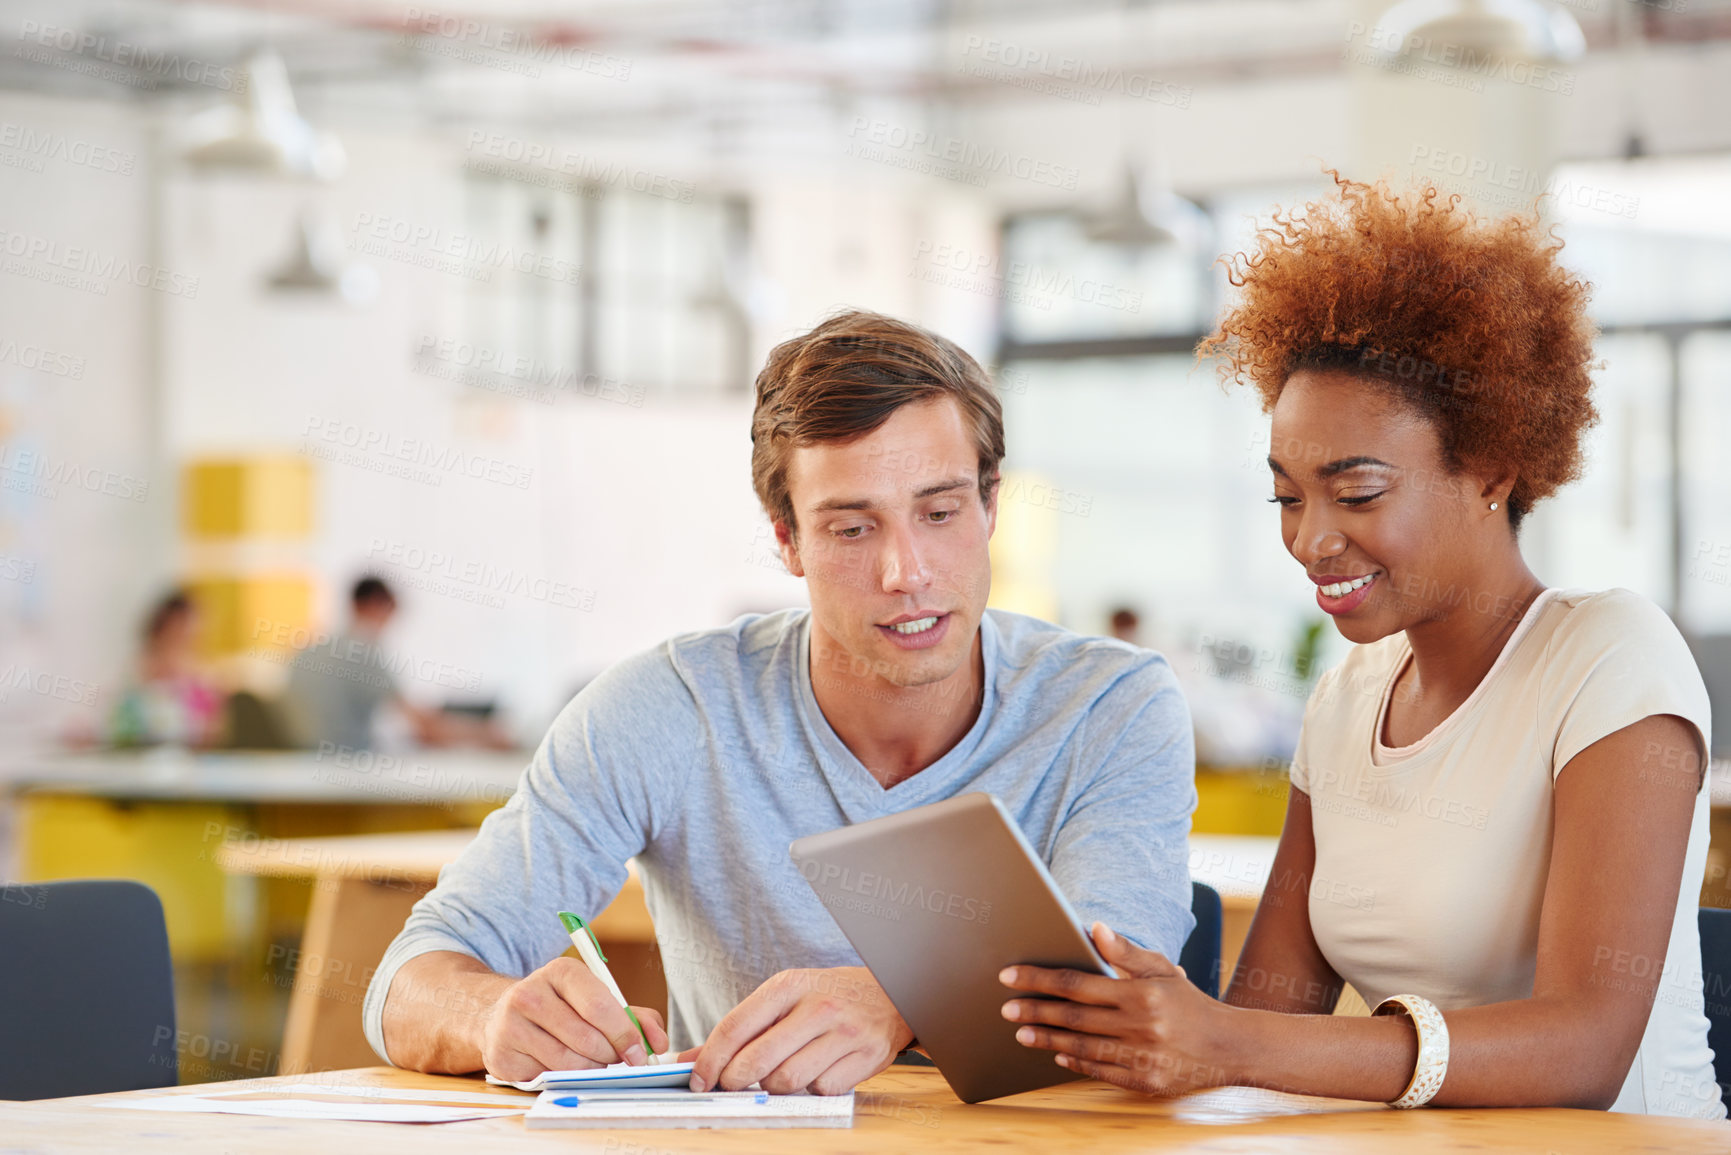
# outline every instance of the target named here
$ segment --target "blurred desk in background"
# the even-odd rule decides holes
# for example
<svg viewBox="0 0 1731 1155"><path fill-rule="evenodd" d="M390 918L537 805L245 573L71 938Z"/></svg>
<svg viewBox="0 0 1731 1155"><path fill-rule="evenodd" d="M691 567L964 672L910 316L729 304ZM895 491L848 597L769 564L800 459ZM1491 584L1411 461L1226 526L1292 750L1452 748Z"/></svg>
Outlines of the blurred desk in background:
<svg viewBox="0 0 1731 1155"><path fill-rule="evenodd" d="M150 885L162 900L176 966L265 966L268 946L298 940L312 890L306 880L226 876L215 860L222 845L237 840L473 827L512 795L531 754L444 750L388 755L354 752L195 753L167 748L142 751L16 756L0 761L0 805L12 835L1 870L21 882L86 877L128 877Z"/></svg>
<svg viewBox="0 0 1731 1155"><path fill-rule="evenodd" d="M1278 836L1283 825L1290 787L1284 766L1254 766L1240 767L1200 765L1194 773L1199 805L1192 819L1193 833L1219 835Z"/></svg>
<svg viewBox="0 0 1731 1155"><path fill-rule="evenodd" d="M377 1061L361 1030L361 1004L378 962L407 919L413 905L435 885L440 870L474 840L475 829L299 839L251 839L225 843L216 854L217 865L234 874L303 878L313 881L313 895L301 946L292 959L293 980L278 1070L282 1074L339 1069ZM666 991L653 951L655 939L635 863L630 863L626 884L611 904L592 921L627 999L665 1011Z"/></svg>
<svg viewBox="0 0 1731 1155"><path fill-rule="evenodd" d="M1263 890L1270 876L1279 838L1259 835L1221 835L1193 833L1190 838L1189 867L1192 880L1212 886L1220 894L1223 908L1220 994L1225 994Z"/></svg>
<svg viewBox="0 0 1731 1155"><path fill-rule="evenodd" d="M344 750L289 752L196 752L161 747L142 751L37 754L0 759L0 815L11 835L0 870L21 882L86 877L133 878L152 887L162 901L175 965L177 1012L187 1049L180 1056L182 1082L199 1082L263 1074L277 1061L286 1008L296 978L292 966L316 892L312 877L229 875L216 861L223 845L305 837L473 828L511 796L532 754L451 749L389 754Z"/></svg>
<svg viewBox="0 0 1731 1155"><path fill-rule="evenodd" d="M473 802L496 808L509 798L533 753L472 750L427 750L393 754L342 750L328 754L311 751L273 752L195 752L173 748L149 750L27 756L0 759L0 788L9 793L38 792L134 800L376 804L405 803L446 808Z"/></svg>

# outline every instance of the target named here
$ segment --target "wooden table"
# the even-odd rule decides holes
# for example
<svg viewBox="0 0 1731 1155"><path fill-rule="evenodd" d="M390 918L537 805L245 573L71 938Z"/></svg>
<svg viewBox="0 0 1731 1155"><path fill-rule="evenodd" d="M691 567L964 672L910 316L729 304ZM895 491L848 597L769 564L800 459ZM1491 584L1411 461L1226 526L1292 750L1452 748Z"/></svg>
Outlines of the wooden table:
<svg viewBox="0 0 1731 1155"><path fill-rule="evenodd" d="M1731 1147L1731 1124L1558 1109L1394 1111L1383 1106L1235 1088L1201 1092L1170 1101L1155 1101L1093 1081L1077 1082L979 1105L962 1105L934 1070L897 1066L864 1083L857 1093L855 1126L849 1130L725 1131L528 1131L517 1117L432 1125L332 1122L95 1109L94 1101L120 1102L148 1092L0 1104L0 1135L8 1150L172 1152L176 1155L237 1151L298 1155L405 1148L434 1152L612 1152L621 1155L672 1155L679 1152L836 1152L1087 1151L1094 1155L1136 1152L1315 1152L1336 1155L1439 1152L1560 1151L1576 1155L1637 1150L1721 1155ZM420 1075L382 1067L325 1074L320 1079L390 1089L483 1091L480 1080ZM295 1080L279 1078L217 1084L223 1090L256 1089ZM207 1085L169 1093L212 1091Z"/></svg>
<svg viewBox="0 0 1731 1155"><path fill-rule="evenodd" d="M216 852L217 864L230 873L311 879L314 886L304 937L293 963L294 976L279 1065L284 1074L340 1069L378 1061L362 1031L360 1007L377 963L404 924L413 905L435 885L440 869L475 839L475 829L298 839L252 839L227 843ZM593 924L608 953L653 950L654 932L634 862L621 893ZM666 1001L664 983L640 984L626 993L642 1005L658 1006ZM615 966L622 983L658 972L633 959Z"/></svg>

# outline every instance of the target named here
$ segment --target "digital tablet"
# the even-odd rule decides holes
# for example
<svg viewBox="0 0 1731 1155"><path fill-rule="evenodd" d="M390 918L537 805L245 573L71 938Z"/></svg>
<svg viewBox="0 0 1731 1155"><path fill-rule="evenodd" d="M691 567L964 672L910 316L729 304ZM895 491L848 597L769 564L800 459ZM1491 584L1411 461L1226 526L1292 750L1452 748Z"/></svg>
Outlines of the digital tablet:
<svg viewBox="0 0 1731 1155"><path fill-rule="evenodd" d="M1019 1025L1002 1018L1002 1003L1021 995L1001 985L997 974L1008 964L1026 964L1112 975L1043 864L1001 803L988 793L971 794L794 841L789 854L962 1102L972 1103L1081 1078L1056 1064L1052 1052L1024 1047L1014 1037Z"/></svg>

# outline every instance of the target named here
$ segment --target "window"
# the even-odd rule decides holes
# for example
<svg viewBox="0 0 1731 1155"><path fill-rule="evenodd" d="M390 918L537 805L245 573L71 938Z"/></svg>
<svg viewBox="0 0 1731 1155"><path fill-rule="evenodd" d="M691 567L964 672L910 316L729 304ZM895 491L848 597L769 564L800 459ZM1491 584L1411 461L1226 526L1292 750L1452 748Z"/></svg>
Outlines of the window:
<svg viewBox="0 0 1731 1155"><path fill-rule="evenodd" d="M1016 343L1197 332L1210 320L1213 304L1206 267L1211 255L1174 244L1138 248L1092 241L1087 235L1083 219L1072 213L1041 213L1016 216L1005 225L1005 333Z"/></svg>
<svg viewBox="0 0 1731 1155"><path fill-rule="evenodd" d="M1049 579L1061 619L1081 630L1103 630L1108 609L1123 602L1137 605L1163 645L1180 646L1230 623L1234 636L1288 648L1299 617L1315 609L1280 541L1277 518L1268 506L1267 421L1249 390L1221 390L1212 365L1197 365L1193 349L1216 317L1225 273L1213 263L1218 253L1242 248L1271 209L1318 195L1320 184L1238 192L1210 202L1203 246L1123 247L1093 241L1076 214L1044 213L1013 216L1005 225L1005 267L1024 278L1027 296L1007 295L1000 377L1008 443L1007 466L1039 477L1056 491L1077 496L1058 513ZM1136 308L1111 308L1086 298L1081 286L1093 282L1137 294Z"/></svg>
<svg viewBox="0 0 1731 1155"><path fill-rule="evenodd" d="M486 277L469 277L464 322L468 340L538 366L533 378L544 386L554 382L592 394L604 390L640 398L646 394L690 395L742 390L749 385L747 317L739 296L748 232L744 202L735 198L692 196L683 183L667 183L667 197L598 183L550 189L504 176L469 174L470 225L476 235L512 254Z"/></svg>

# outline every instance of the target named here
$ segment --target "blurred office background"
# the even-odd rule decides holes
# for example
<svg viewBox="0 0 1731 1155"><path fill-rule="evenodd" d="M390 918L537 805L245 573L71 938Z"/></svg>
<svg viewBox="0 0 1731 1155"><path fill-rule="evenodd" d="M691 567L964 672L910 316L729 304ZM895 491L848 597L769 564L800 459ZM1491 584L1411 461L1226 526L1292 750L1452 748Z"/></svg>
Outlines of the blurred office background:
<svg viewBox="0 0 1731 1155"><path fill-rule="evenodd" d="M164 773L178 745L264 746L298 652L346 627L351 583L370 573L392 586L398 607L378 645L408 707L487 723L463 744L532 746L573 691L609 663L672 634L803 601L803 586L784 573L748 480L750 385L767 349L843 305L877 309L936 328L991 367L1005 403L1010 449L995 561L995 603L1095 633L1114 628L1167 653L1190 689L1205 764L1277 779L1314 671L1339 657L1267 503L1266 418L1191 354L1228 288L1215 258L1239 248L1272 210L1325 192L1327 173L1433 181L1492 213L1544 203L1572 264L1595 283L1603 363L1588 477L1534 514L1522 534L1533 567L1550 585L1632 588L1664 606L1693 641L1718 695L1720 744L1731 731L1731 0L1436 0L726 0L232 1L8 0L0 5L0 731L16 783L61 754L114 745L151 608L177 587L190 601L180 664L227 705L206 732L145 732L139 774ZM0 835L10 879L51 871L30 820L88 832L94 817L7 805ZM1259 784L1234 803L1247 833L1277 829L1282 795ZM257 822L239 794L183 825L208 860L210 825ZM370 743L409 752L428 732L387 715ZM224 885L225 928L258 919L261 900ZM277 817L280 832L330 830L332 819Z"/></svg>

